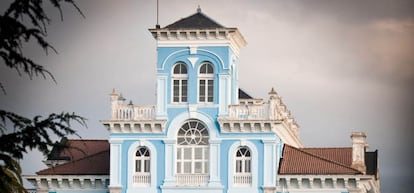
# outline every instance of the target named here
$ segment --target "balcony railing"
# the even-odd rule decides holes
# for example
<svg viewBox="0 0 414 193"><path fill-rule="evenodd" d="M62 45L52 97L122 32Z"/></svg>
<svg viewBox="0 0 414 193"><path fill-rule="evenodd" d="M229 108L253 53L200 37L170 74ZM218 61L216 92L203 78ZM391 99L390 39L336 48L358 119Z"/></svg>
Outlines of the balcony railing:
<svg viewBox="0 0 414 193"><path fill-rule="evenodd" d="M209 175L203 174L177 174L176 177L178 186L204 186L208 184L209 179Z"/></svg>
<svg viewBox="0 0 414 193"><path fill-rule="evenodd" d="M269 105L267 104L250 104L248 105L230 105L228 110L229 112L229 118L236 119L244 120L249 119L257 119L255 120L269 119Z"/></svg>
<svg viewBox="0 0 414 193"><path fill-rule="evenodd" d="M133 176L133 183L140 186L142 185L143 186L150 185L151 181L151 177L150 173L138 173Z"/></svg>
<svg viewBox="0 0 414 193"><path fill-rule="evenodd" d="M252 175L250 174L235 174L234 179L234 184L237 185L244 185L242 186L251 185L252 183Z"/></svg>
<svg viewBox="0 0 414 193"><path fill-rule="evenodd" d="M112 120L153 120L155 117L155 106L147 106L127 105L123 104L118 106L114 109L113 110Z"/></svg>

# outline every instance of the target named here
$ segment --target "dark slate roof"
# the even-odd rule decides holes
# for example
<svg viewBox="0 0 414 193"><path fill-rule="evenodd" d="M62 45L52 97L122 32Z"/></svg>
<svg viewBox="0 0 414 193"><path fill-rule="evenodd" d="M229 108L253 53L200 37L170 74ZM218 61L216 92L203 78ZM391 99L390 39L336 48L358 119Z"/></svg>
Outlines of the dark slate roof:
<svg viewBox="0 0 414 193"><path fill-rule="evenodd" d="M366 170L366 174L371 175L377 175L378 167L378 150L377 150L373 152L366 152L365 154Z"/></svg>
<svg viewBox="0 0 414 193"><path fill-rule="evenodd" d="M352 159L352 148L297 148L288 145L284 145L283 156L280 163L279 170L279 174L297 174L304 175L302 174L322 175L361 174L361 172L351 167Z"/></svg>
<svg viewBox="0 0 414 193"><path fill-rule="evenodd" d="M238 92L239 96L239 99L253 99L253 97L252 97L244 91L243 90L239 88Z"/></svg>
<svg viewBox="0 0 414 193"><path fill-rule="evenodd" d="M185 18L179 20L171 24L166 26L164 29L197 29L216 28L223 28L225 27L221 25L201 12L201 10L198 10L197 13L196 13Z"/></svg>

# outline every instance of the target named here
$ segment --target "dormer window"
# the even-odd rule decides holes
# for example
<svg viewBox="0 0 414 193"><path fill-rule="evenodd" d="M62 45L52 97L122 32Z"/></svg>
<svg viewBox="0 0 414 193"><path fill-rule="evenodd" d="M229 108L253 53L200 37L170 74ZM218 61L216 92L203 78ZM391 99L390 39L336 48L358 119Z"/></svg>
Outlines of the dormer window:
<svg viewBox="0 0 414 193"><path fill-rule="evenodd" d="M200 65L199 72L199 102L202 103L212 103L214 100L214 72L213 65L209 62L205 62Z"/></svg>
<svg viewBox="0 0 414 193"><path fill-rule="evenodd" d="M187 102L187 96L188 78L187 67L185 63L180 62L176 64L175 65L173 69L172 80L172 99L173 103L183 103Z"/></svg>

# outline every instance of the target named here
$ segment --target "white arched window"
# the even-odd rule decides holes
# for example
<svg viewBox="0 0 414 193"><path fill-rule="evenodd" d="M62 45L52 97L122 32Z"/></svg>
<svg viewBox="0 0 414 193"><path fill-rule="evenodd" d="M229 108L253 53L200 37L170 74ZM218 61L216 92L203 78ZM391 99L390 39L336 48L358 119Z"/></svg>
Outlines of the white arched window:
<svg viewBox="0 0 414 193"><path fill-rule="evenodd" d="M251 165L252 167L251 160L252 162L251 152L249 148L245 146L242 146L237 149L235 157L234 180L234 184L237 185L251 185L252 181L252 170Z"/></svg>
<svg viewBox="0 0 414 193"><path fill-rule="evenodd" d="M197 120L190 120L186 122L179 128L177 136L177 157L176 161L177 185L186 186L194 186L207 185L209 178L209 136L208 131L205 125L201 122Z"/></svg>
<svg viewBox="0 0 414 193"><path fill-rule="evenodd" d="M213 66L210 62L205 62L200 65L199 72L199 102L210 103L214 102L214 71Z"/></svg>
<svg viewBox="0 0 414 193"><path fill-rule="evenodd" d="M180 63L176 63L173 69L172 80L172 102L177 103L183 103L187 102L188 97L187 96L188 79L188 75L187 68L185 63L179 62Z"/></svg>
<svg viewBox="0 0 414 193"><path fill-rule="evenodd" d="M150 164L150 152L148 148L143 146L139 147L135 154L135 173L133 177L133 183L136 184L149 184L151 183Z"/></svg>

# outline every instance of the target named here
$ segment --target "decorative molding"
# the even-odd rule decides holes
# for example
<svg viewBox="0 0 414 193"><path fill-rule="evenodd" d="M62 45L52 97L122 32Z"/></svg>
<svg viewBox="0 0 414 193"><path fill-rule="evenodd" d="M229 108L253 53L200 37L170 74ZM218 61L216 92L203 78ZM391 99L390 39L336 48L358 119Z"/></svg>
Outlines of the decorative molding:
<svg viewBox="0 0 414 193"><path fill-rule="evenodd" d="M189 60L193 68L195 67L195 63L197 62L199 58L197 57L188 57L187 60Z"/></svg>
<svg viewBox="0 0 414 193"><path fill-rule="evenodd" d="M109 181L109 175L26 175L22 177L26 179L34 186L35 186L38 191L44 191L48 192L48 190L59 190L63 189L65 190L94 189L108 189Z"/></svg>

